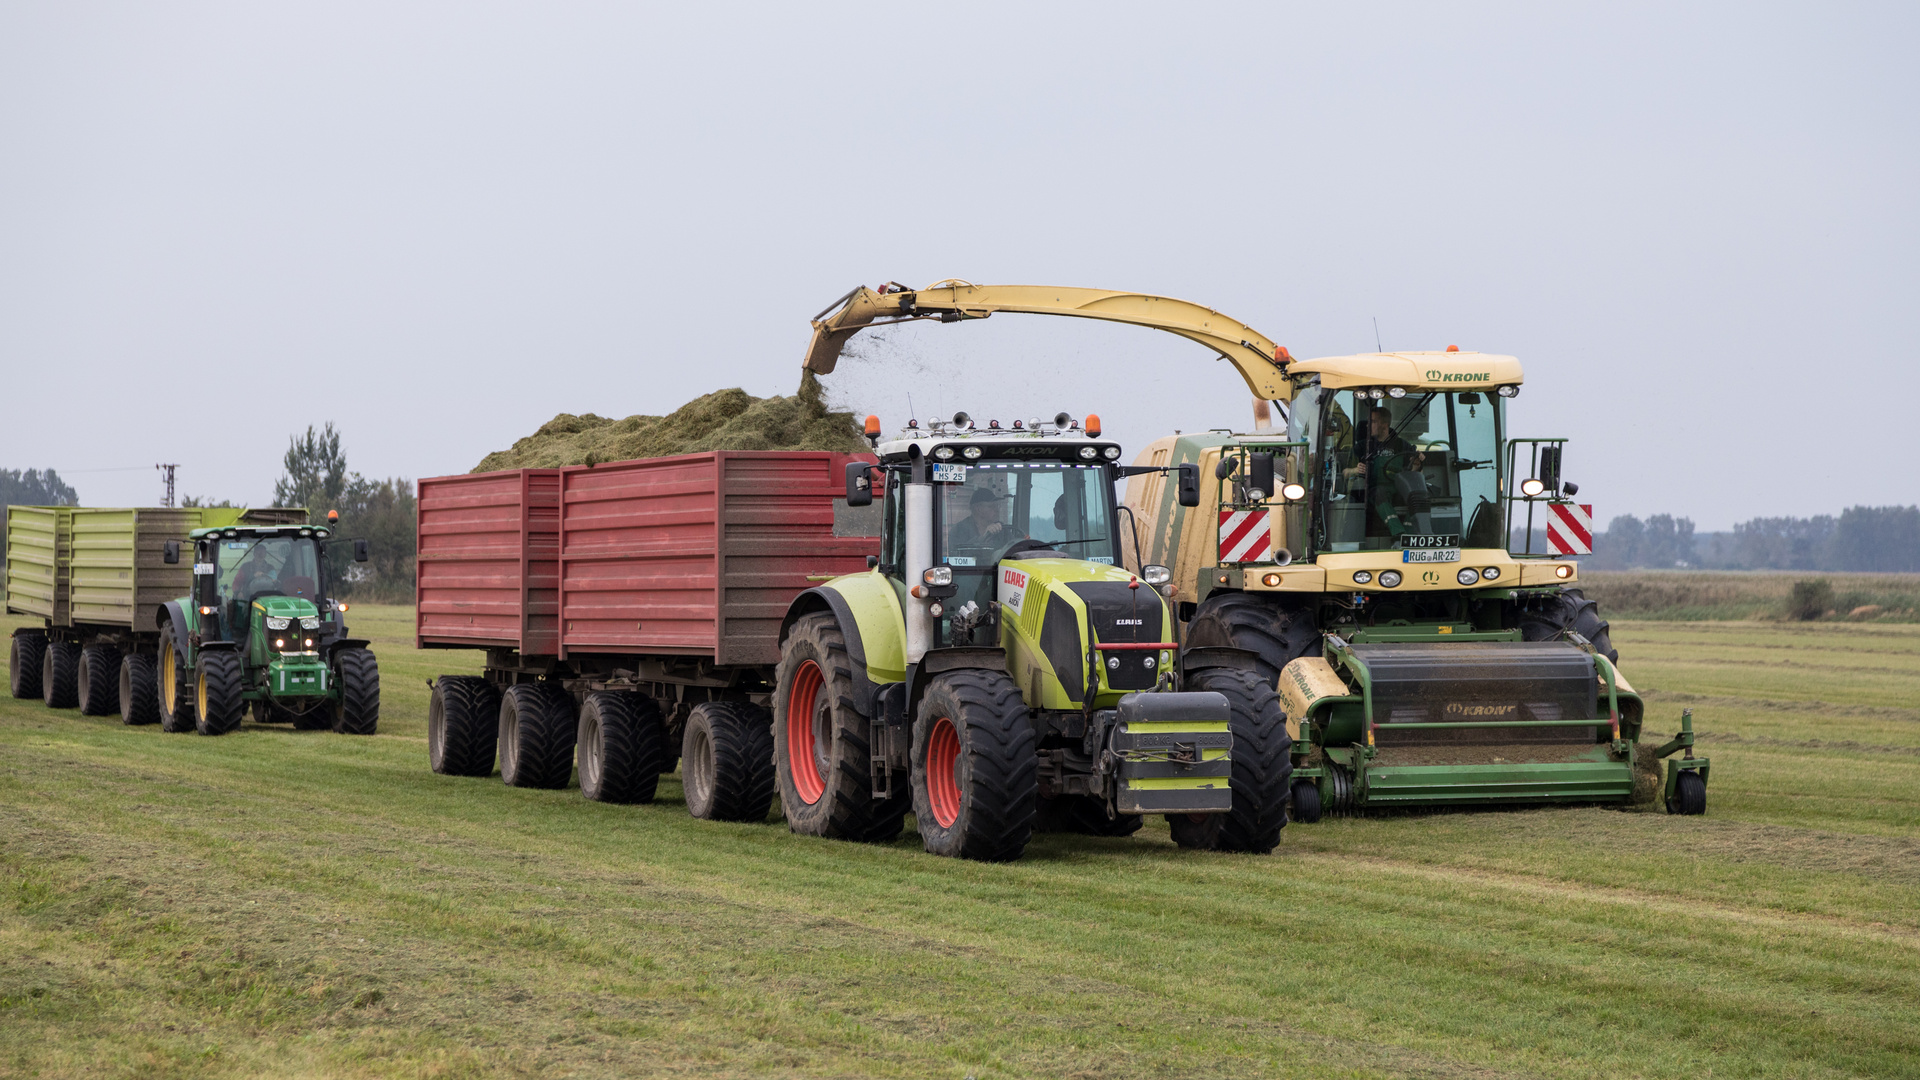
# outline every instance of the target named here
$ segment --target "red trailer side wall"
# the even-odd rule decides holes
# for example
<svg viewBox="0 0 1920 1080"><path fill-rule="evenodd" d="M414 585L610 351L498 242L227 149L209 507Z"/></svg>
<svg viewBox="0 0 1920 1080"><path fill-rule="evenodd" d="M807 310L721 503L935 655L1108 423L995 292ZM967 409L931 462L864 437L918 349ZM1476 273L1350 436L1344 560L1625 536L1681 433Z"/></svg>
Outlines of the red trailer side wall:
<svg viewBox="0 0 1920 1080"><path fill-rule="evenodd" d="M844 466L853 456L822 452L712 452L553 470L524 470L422 481L418 641L422 646L507 645L507 634L519 630L522 654L566 656L570 653L695 656L726 665L775 663L779 622L792 598L813 583L808 577L860 571L878 547L877 537L834 537L835 500L844 498ZM559 518L551 530L514 526L514 516L534 513L556 505ZM536 495L551 476L557 493L549 505ZM540 483L512 479L538 473Z"/></svg>

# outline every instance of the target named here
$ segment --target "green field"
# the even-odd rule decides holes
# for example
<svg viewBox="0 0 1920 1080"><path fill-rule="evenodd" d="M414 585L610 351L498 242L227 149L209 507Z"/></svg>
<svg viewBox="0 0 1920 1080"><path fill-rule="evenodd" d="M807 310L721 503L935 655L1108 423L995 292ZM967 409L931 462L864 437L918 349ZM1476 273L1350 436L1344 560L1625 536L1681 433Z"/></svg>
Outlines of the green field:
<svg viewBox="0 0 1920 1080"><path fill-rule="evenodd" d="M1268 858L1181 852L1158 825L1127 841L1042 836L1019 864L981 865L926 857L913 839L871 848L794 837L781 824L721 825L690 820L672 782L652 807L604 807L565 793L433 776L425 765L426 678L477 667L477 654L413 652L409 609L355 607L355 630L374 634L386 693L380 736L368 739L249 726L223 739L177 736L0 698L0 1076L404 1076L1477 1077L1920 1076L1920 626L1886 623L1614 622L1626 672L1650 699L1651 727L1669 730L1689 704L1715 763L1705 819L1588 808L1394 816L1292 827Z"/></svg>

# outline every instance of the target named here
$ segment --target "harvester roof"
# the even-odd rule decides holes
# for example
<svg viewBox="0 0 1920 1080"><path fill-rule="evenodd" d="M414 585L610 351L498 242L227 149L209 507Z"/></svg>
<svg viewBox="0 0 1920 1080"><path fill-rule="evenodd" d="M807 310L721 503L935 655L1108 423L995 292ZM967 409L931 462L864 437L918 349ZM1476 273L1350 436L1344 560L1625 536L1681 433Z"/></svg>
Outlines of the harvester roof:
<svg viewBox="0 0 1920 1080"><path fill-rule="evenodd" d="M1412 389L1457 390L1520 384L1523 380L1520 362L1513 356L1453 351L1414 351L1317 358L1292 364L1288 374L1297 379L1318 374L1321 385L1333 390L1359 386L1397 385Z"/></svg>

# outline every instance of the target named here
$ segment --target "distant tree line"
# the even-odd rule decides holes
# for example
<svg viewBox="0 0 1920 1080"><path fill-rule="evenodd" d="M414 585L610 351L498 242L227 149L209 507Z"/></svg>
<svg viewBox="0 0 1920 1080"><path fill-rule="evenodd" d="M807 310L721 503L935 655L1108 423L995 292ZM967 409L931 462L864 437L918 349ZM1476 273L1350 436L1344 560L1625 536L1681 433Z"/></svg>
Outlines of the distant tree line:
<svg viewBox="0 0 1920 1080"><path fill-rule="evenodd" d="M403 477L372 481L348 469L339 434L329 422L318 430L310 425L304 434L292 437L283 461L284 472L274 485L274 506L306 506L314 523L324 523L329 510L339 511L338 538L369 540L370 560L362 565L351 561L350 546L342 544L331 559L337 579L334 589L343 596L410 602L414 592L416 529L416 501L413 483Z"/></svg>
<svg viewBox="0 0 1920 1080"><path fill-rule="evenodd" d="M1616 516L1596 538L1589 565L1595 569L1678 568L1860 572L1920 572L1920 506L1860 507L1850 508L1835 516L1757 518L1735 525L1730 532L1697 535L1691 519L1656 514L1643 521L1631 515Z"/></svg>
<svg viewBox="0 0 1920 1080"><path fill-rule="evenodd" d="M54 470L18 470L0 469L0 529L4 528L6 517L5 507L9 505L78 505L78 496L74 489L61 480Z"/></svg>

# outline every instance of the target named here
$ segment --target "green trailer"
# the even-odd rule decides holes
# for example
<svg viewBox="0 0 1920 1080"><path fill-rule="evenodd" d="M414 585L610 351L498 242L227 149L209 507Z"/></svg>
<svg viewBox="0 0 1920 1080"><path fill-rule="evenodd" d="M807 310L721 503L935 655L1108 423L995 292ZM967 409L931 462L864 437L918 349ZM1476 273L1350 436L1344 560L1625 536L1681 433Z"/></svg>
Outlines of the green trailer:
<svg viewBox="0 0 1920 1080"><path fill-rule="evenodd" d="M168 603L192 592L193 566L166 562L168 544L182 544L196 530L231 527L304 525L308 512L298 508L109 508L11 506L6 519L6 612L39 618L41 625L16 630L10 644L10 690L15 698L40 697L50 708L79 708L84 715L119 715L128 725L158 722L156 663L161 637L160 616Z"/></svg>

